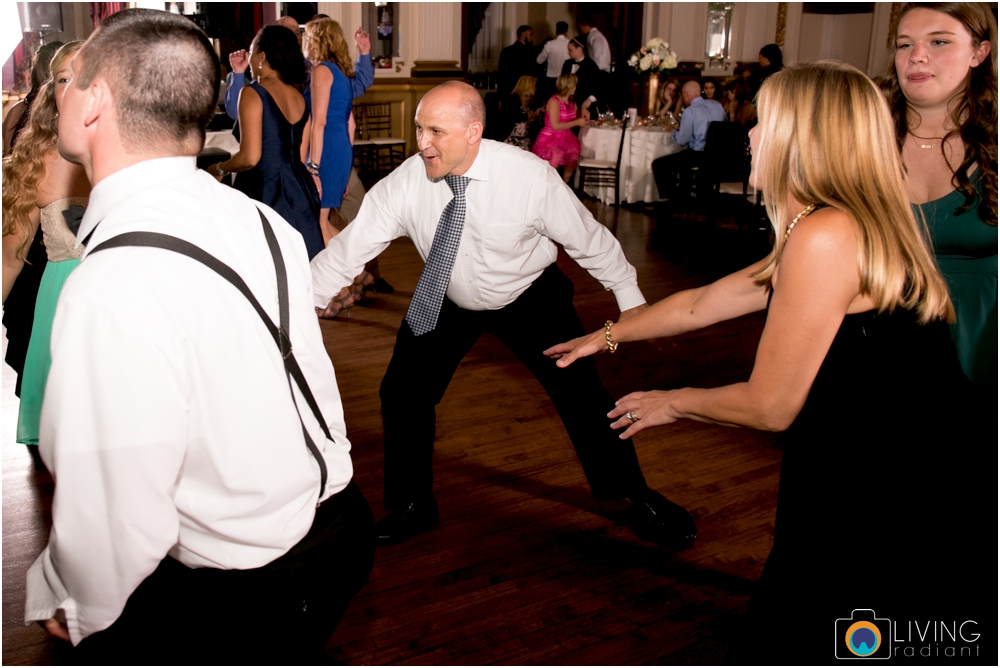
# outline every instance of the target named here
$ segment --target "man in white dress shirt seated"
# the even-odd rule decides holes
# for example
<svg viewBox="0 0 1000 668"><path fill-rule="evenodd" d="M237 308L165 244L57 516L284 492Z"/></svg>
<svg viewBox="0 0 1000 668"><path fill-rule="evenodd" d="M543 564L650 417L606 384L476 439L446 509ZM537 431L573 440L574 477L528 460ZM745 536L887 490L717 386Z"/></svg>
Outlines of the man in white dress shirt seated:
<svg viewBox="0 0 1000 668"><path fill-rule="evenodd" d="M616 297L623 319L647 308L635 273L614 236L595 220L548 163L513 146L482 139L485 111L481 96L468 84L448 81L425 94L414 115L419 152L370 190L357 216L312 262L316 311L329 318L339 306L335 299L369 259L381 252L394 239L407 235L426 261L380 389L384 432L384 502L389 514L375 525L379 543L397 543L437 525L439 513L433 493L432 455L435 436L435 410L463 358L485 331L494 334L518 356L545 388L565 424L595 496L602 499L630 498L635 515L661 544L680 545L693 539L697 530L688 512L647 487L631 440L620 440L605 417L615 403L600 381L595 364L561 369L542 352L555 344L585 334L572 302L574 285L555 265L559 245ZM537 442L524 447L546 447Z"/></svg>
<svg viewBox="0 0 1000 668"><path fill-rule="evenodd" d="M82 263L65 284L52 327L52 363L41 420L40 453L56 481L50 542L28 571L25 619L78 646L73 655L79 663L301 663L314 660L370 572L374 554L371 510L355 483L338 386L312 307L311 278L303 238L275 212L197 170L195 160L215 105L220 69L209 39L185 16L132 8L107 17L76 56L60 109L58 150L65 158L83 165L94 187L77 238L88 247ZM318 408L311 411L297 382L293 395L280 348L250 301L221 276L192 258L161 248L125 246L96 252L103 242L128 232L153 232L178 237L205 250L239 274L272 322L287 322L291 348ZM288 295L282 299L270 244L282 255ZM268 240L260 210L274 231Z"/></svg>

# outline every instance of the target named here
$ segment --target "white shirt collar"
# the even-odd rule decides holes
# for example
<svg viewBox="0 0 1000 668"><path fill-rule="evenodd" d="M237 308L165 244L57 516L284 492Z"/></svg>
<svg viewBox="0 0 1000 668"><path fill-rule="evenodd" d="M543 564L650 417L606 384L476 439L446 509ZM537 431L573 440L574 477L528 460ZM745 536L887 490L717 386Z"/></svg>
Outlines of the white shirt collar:
<svg viewBox="0 0 1000 668"><path fill-rule="evenodd" d="M103 179L92 189L88 205L77 234L77 244L81 243L104 217L121 202L144 189L178 178L189 176L197 171L195 156L178 156L147 160L120 170Z"/></svg>
<svg viewBox="0 0 1000 668"><path fill-rule="evenodd" d="M492 149L490 140L481 140L480 143L478 153L473 163L463 175L473 180L482 181L489 181L489 166L490 160L488 154Z"/></svg>

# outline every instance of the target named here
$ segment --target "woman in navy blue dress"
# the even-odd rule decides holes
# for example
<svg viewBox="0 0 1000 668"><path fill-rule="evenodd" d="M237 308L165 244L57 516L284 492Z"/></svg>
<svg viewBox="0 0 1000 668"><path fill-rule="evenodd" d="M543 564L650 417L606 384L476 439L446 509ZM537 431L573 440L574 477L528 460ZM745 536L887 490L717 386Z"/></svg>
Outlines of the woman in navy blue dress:
<svg viewBox="0 0 1000 668"><path fill-rule="evenodd" d="M325 247L319 224L320 203L317 189L305 165L307 141L311 125L309 109L303 96L296 87L304 84L308 76L306 64L293 32L282 26L267 26L259 32L252 43L248 60L254 81L242 89L239 100L239 121L241 129L240 151L230 159L212 166L208 170L220 180L229 172L236 172L234 186L249 196L270 206L302 234L310 260Z"/></svg>
<svg viewBox="0 0 1000 668"><path fill-rule="evenodd" d="M359 56L356 66L351 63L348 46L339 23L326 17L312 20L306 24L303 48L313 66L311 80L306 95L314 120L309 139L308 153L310 169L317 178L321 199L320 225L325 243L337 233L337 227L330 222L331 210L340 208L353 165L353 150L349 126L354 98L363 94L375 78L370 56L370 41L367 34L359 30L355 35Z"/></svg>

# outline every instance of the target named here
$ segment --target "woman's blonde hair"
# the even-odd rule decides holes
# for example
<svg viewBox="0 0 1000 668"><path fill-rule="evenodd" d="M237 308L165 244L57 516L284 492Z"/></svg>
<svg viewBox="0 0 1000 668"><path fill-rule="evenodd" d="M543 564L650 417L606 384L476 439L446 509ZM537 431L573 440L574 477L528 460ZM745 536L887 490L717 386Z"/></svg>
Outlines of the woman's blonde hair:
<svg viewBox="0 0 1000 668"><path fill-rule="evenodd" d="M523 110L530 111L530 107L535 95L537 83L537 78L530 76L521 76L512 91L513 94L518 96Z"/></svg>
<svg viewBox="0 0 1000 668"><path fill-rule="evenodd" d="M806 205L828 206L844 212L855 222L859 241L857 259L862 293L870 296L879 312L902 308L915 310L921 322L954 317L946 285L928 248L926 225L917 221L908 199L908 184L895 139L895 130L886 100L874 82L856 68L840 62L824 61L785 68L766 79L758 94L759 146L755 161L755 187L760 187L776 239L767 265L754 277L762 284L769 283L782 254L787 227L797 211L789 211L789 196Z"/></svg>
<svg viewBox="0 0 1000 668"><path fill-rule="evenodd" d="M326 17L321 17L308 22L305 27L308 56L314 67L323 61L331 61L348 77L353 78L355 73L353 64L350 58L348 46L341 27L337 21Z"/></svg>
<svg viewBox="0 0 1000 668"><path fill-rule="evenodd" d="M558 95L562 96L566 96L578 86L578 79L576 75L572 74L562 74L557 78L556 85L556 90Z"/></svg>
<svg viewBox="0 0 1000 668"><path fill-rule="evenodd" d="M30 212L37 202L36 189L45 171L45 156L56 145L58 124L58 118L53 77L67 60L73 56L83 44L82 40L64 44L52 57L49 77L42 87L29 112L28 125L18 138L10 156L3 161L2 232L4 236L20 231L25 233L30 227ZM33 238L28 234L23 234L24 239L16 251L16 258L23 261Z"/></svg>

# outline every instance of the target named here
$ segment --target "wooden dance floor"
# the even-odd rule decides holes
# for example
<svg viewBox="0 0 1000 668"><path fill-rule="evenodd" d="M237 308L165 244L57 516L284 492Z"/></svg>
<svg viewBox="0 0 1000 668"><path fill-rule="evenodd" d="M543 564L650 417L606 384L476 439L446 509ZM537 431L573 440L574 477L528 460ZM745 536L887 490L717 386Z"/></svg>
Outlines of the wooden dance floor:
<svg viewBox="0 0 1000 668"><path fill-rule="evenodd" d="M399 546L379 547L371 576L326 647L332 662L352 664L710 664L722 661L771 545L781 450L776 435L686 421L642 432L634 441L649 485L693 512L700 533L694 546L678 553L642 540L625 527L624 503L595 503L562 424L538 383L496 339L486 336L473 348L457 373L438 411L434 474L442 525ZM393 295L370 295L345 318L321 325L338 376L358 482L379 519L382 515L382 440L378 388L422 265L410 241L400 239L381 256L382 275L397 289ZM12 372L5 367L3 415L3 664L72 663L72 654L35 625L23 626L25 572L46 542L53 489L51 476L38 470L24 447L14 444L16 417ZM649 302L714 279L764 256L767 235L696 218L670 218L622 209L616 231ZM597 360L604 383L616 398L634 390L719 385L748 378L764 318L756 314L675 339L622 345L616 355L601 354ZM613 296L563 254L558 263L577 285L576 306L589 331L618 315ZM610 226L613 208L587 201L597 218Z"/></svg>

